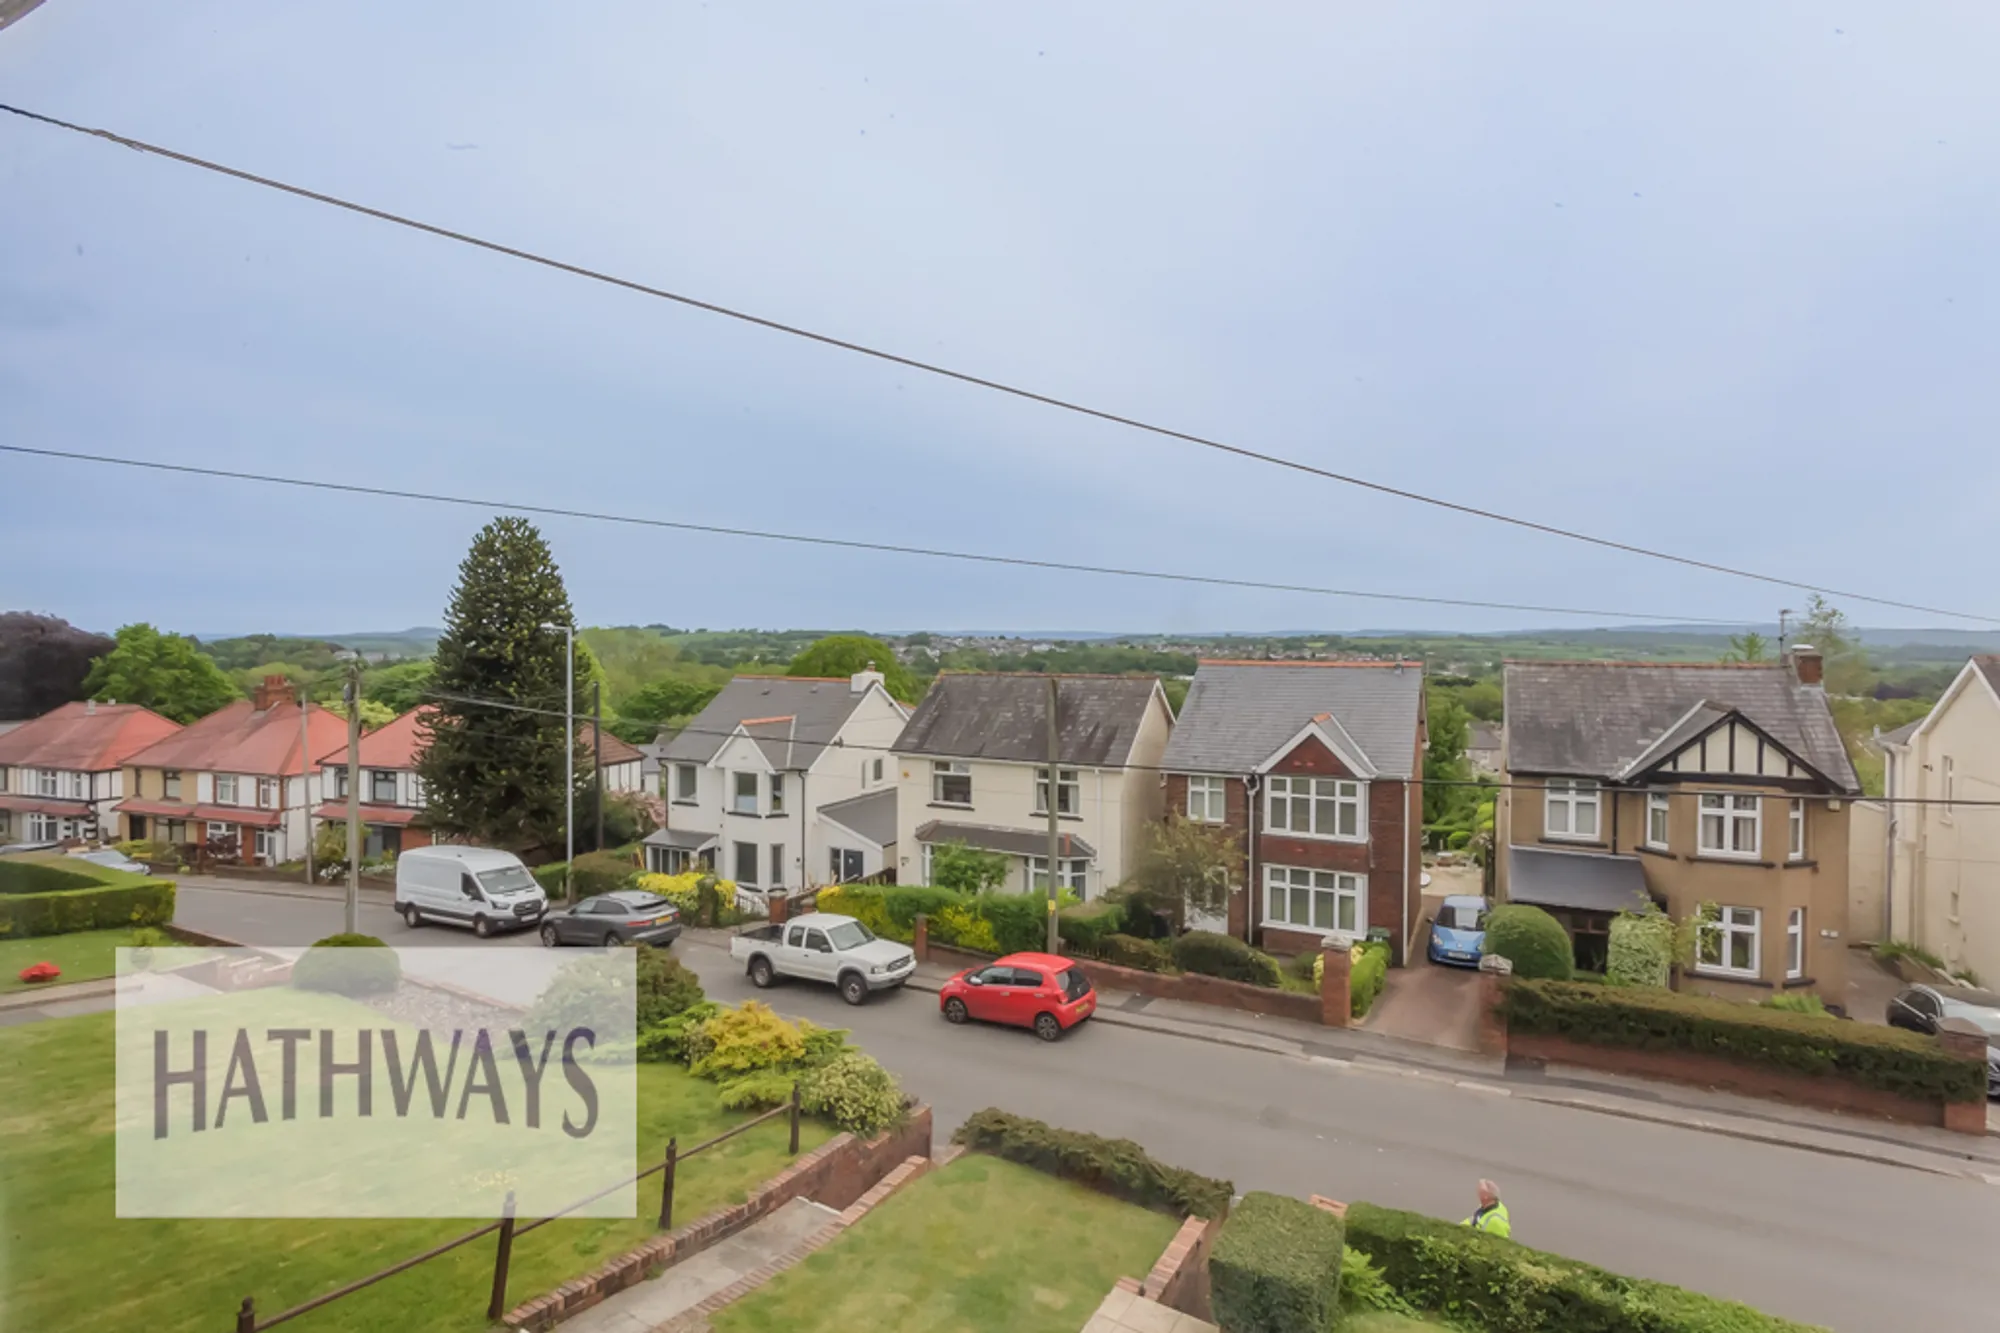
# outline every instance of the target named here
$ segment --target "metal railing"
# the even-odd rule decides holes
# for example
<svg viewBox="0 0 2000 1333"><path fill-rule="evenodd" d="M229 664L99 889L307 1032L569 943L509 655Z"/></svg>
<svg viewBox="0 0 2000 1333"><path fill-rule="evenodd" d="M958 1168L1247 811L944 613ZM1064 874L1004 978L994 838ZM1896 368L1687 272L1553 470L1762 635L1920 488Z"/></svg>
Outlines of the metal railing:
<svg viewBox="0 0 2000 1333"><path fill-rule="evenodd" d="M514 1217L514 1192L508 1191L500 1218L421 1253L264 1319L258 1317L253 1296L244 1297L235 1315L235 1333L262 1333L491 1234L498 1233L492 1281L486 1316L490 1322L504 1315L513 1244L517 1238L567 1215L605 1195L663 1173L662 1198L657 1223L658 1231L671 1231L678 1165L781 1115L789 1120L789 1155L796 1156L800 1149L801 1117L799 1085L795 1082L787 1103L752 1118L690 1148L680 1149L676 1135L668 1140L661 1162L578 1200L552 1214L521 1223Z"/></svg>

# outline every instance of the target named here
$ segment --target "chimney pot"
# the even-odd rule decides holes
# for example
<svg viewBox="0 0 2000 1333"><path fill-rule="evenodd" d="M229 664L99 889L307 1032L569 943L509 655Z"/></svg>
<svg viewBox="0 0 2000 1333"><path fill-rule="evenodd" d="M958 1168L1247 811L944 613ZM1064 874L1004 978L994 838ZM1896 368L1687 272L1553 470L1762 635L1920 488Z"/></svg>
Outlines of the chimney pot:
<svg viewBox="0 0 2000 1333"><path fill-rule="evenodd" d="M95 715L97 706L95 700L88 700L86 703L86 716Z"/></svg>
<svg viewBox="0 0 2000 1333"><path fill-rule="evenodd" d="M1808 644L1798 644L1791 650L1795 675L1800 684L1817 687L1823 685L1823 658L1818 649Z"/></svg>

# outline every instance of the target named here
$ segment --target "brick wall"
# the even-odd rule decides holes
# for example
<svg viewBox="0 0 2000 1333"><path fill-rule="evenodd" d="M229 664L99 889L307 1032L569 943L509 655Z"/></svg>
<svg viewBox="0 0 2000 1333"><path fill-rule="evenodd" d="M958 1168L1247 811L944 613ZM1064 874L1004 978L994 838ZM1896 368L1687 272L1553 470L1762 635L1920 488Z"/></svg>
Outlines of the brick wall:
<svg viewBox="0 0 2000 1333"><path fill-rule="evenodd" d="M1212 1319L1207 1257L1222 1220L1188 1217L1140 1287L1136 1294L1204 1321Z"/></svg>
<svg viewBox="0 0 2000 1333"><path fill-rule="evenodd" d="M1232 873L1232 882L1236 887L1227 906L1228 933L1243 939L1249 924L1250 904L1255 892L1247 894L1241 890L1248 880L1249 865L1248 856L1249 806L1247 786L1241 778L1228 777L1225 782L1225 817L1222 827L1230 834L1242 858ZM1165 809L1170 814L1186 815L1188 777L1181 774L1168 774L1166 782Z"/></svg>

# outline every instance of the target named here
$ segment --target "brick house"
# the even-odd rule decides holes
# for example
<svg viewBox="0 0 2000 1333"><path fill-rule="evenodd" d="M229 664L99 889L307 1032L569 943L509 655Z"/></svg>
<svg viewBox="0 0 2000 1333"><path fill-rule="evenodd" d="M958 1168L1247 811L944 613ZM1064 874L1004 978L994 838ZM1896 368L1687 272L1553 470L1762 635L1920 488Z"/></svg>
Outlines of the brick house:
<svg viewBox="0 0 2000 1333"><path fill-rule="evenodd" d="M179 725L139 705L79 701L62 706L0 734L0 843L15 841L45 842L90 840L116 834L116 805L125 793L123 764L131 755L179 731Z"/></svg>
<svg viewBox="0 0 2000 1333"><path fill-rule="evenodd" d="M1243 867L1232 886L1226 920L1204 923L1281 954L1317 949L1329 930L1375 935L1391 942L1393 960L1401 966L1421 921L1422 758L1427 742L1423 667L1415 662L1200 662L1162 761L1166 810L1228 829L1243 852Z"/></svg>
<svg viewBox="0 0 2000 1333"><path fill-rule="evenodd" d="M425 744L424 721L434 709L427 704L403 714L361 738L358 749L360 780L359 822L362 827L362 857L366 859L430 844L433 839L424 817L425 799L416 764ZM345 822L348 816L348 747L344 745L319 759L321 792L326 799L313 812L315 819Z"/></svg>

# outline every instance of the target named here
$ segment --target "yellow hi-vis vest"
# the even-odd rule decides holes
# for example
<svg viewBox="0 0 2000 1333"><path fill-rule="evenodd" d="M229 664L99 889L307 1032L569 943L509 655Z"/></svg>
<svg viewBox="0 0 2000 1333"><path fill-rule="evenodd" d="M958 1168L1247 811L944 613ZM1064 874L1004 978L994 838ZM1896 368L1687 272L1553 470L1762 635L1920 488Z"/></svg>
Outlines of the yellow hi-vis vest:
<svg viewBox="0 0 2000 1333"><path fill-rule="evenodd" d="M1461 1224L1503 1238L1511 1238L1511 1225L1508 1212L1504 1203L1497 1201L1489 1207L1483 1207Z"/></svg>

